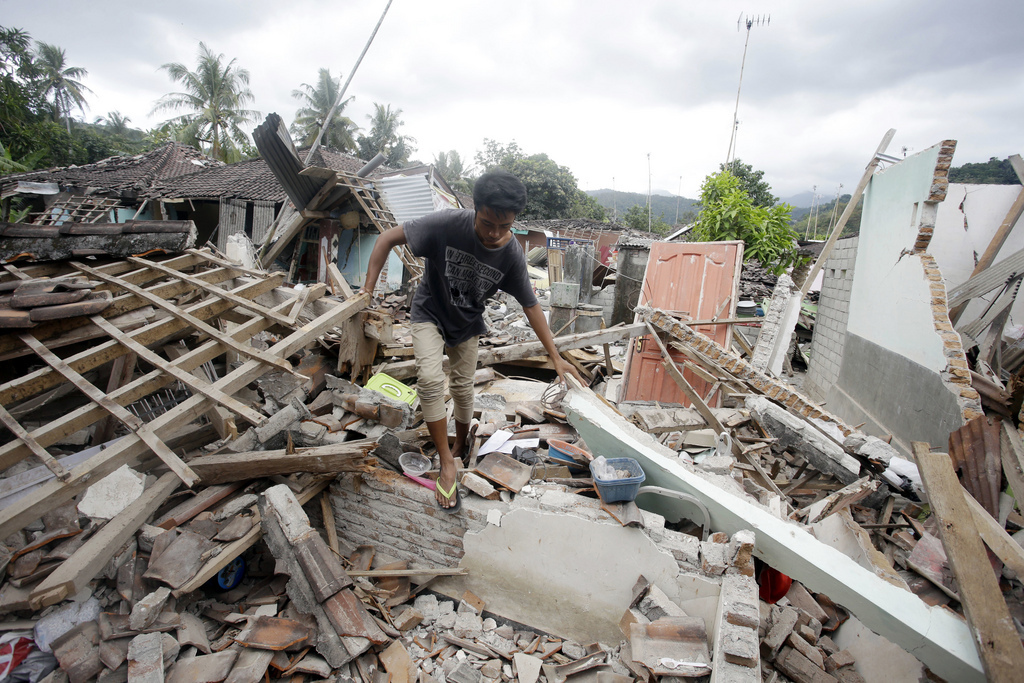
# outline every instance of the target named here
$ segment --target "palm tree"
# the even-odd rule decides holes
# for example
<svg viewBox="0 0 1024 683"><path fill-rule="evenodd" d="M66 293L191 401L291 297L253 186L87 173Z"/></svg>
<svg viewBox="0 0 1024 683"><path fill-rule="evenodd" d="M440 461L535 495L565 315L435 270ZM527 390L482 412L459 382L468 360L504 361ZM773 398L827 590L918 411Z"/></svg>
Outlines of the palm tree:
<svg viewBox="0 0 1024 683"><path fill-rule="evenodd" d="M296 117L291 127L291 133L298 138L300 147L310 147L315 140L338 96L340 88L340 75L338 79L331 78L329 69L320 68L317 82L315 87L305 83L298 89L292 91L292 96L302 102L303 106L296 111ZM350 96L339 104L323 137L323 143L327 146L345 152L356 151L355 133L359 130L352 120L342 114L344 107L355 98Z"/></svg>
<svg viewBox="0 0 1024 683"><path fill-rule="evenodd" d="M399 167L407 162L411 153L417 149L410 144L415 142L415 138L399 134L398 130L404 123L400 117L402 112L400 108L392 111L390 105L385 106L374 102L375 111L373 115L366 115L371 121L370 136L360 136L358 141L359 149L359 155L362 159L369 160L378 153L384 154L386 164L390 166Z"/></svg>
<svg viewBox="0 0 1024 683"><path fill-rule="evenodd" d="M440 152L435 159L434 164L438 171L452 189L464 192L469 193L471 189L468 181L466 180L467 170L461 157L455 149L448 152Z"/></svg>
<svg viewBox="0 0 1024 683"><path fill-rule="evenodd" d="M64 115L69 135L70 135L70 111L73 105L83 111L87 105L84 92L93 92L78 80L88 75L87 70L81 67L74 67L66 65L66 55L64 49L45 43L37 42L36 64L41 74L41 82L44 97L52 98L56 119Z"/></svg>
<svg viewBox="0 0 1024 683"><path fill-rule="evenodd" d="M106 117L100 116L95 118L95 123L102 125L113 135L117 135L128 138L133 130L129 125L131 119L117 111L109 112Z"/></svg>
<svg viewBox="0 0 1024 683"><path fill-rule="evenodd" d="M242 157L241 146L248 144L249 137L241 128L242 124L256 122L260 115L258 111L243 108L255 99L249 87L249 72L235 65L235 59L224 64L224 54L215 54L200 41L197 68L194 72L181 63L169 63L161 65L175 83L181 83L185 91L166 94L156 102L152 113L165 110L189 110L185 113L166 121L174 127L180 126L181 140L201 148L205 144L209 145L210 156L223 161L236 161Z"/></svg>

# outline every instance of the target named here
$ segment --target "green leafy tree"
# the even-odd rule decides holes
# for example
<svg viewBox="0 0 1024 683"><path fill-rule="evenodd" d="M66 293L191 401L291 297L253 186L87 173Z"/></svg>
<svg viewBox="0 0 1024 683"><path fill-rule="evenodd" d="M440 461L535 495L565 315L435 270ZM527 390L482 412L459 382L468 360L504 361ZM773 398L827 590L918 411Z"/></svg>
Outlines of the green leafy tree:
<svg viewBox="0 0 1024 683"><path fill-rule="evenodd" d="M300 88L292 91L292 96L300 101L302 105L296 112L296 117L290 128L291 133L299 140L299 147L310 147L318 135L340 92L340 78L332 78L329 69L320 68L316 85L302 83ZM330 124L323 135L322 142L325 146L344 152L354 152L357 148L355 137L358 127L351 119L343 115L343 110L355 97L349 97L342 101L332 115Z"/></svg>
<svg viewBox="0 0 1024 683"><path fill-rule="evenodd" d="M48 97L53 106L55 120L63 115L68 133L71 133L70 123L71 109L76 107L83 112L87 105L85 94L93 92L79 80L88 75L88 71L81 67L74 67L67 64L65 50L56 46L37 41L36 58L36 67L40 74L44 97Z"/></svg>
<svg viewBox="0 0 1024 683"><path fill-rule="evenodd" d="M156 102L152 113L160 111L183 111L187 112L168 120L178 131L178 140L197 147L216 159L228 162L239 161L243 156L243 146L250 142L241 125L258 121L260 112L245 108L255 100L249 86L250 75L247 70L237 66L235 58L226 63L224 54L214 54L204 43L200 42L196 71L191 71L182 63L168 63L161 66L175 83L180 83L184 90L165 95Z"/></svg>
<svg viewBox="0 0 1024 683"><path fill-rule="evenodd" d="M545 153L526 156L515 142L504 145L485 138L483 150L476 153L477 164L487 171L497 166L503 168L519 178L527 188L527 206L519 216L524 219L589 218L595 220L607 220L602 206L579 189L574 176L568 168L559 165Z"/></svg>
<svg viewBox="0 0 1024 683"><path fill-rule="evenodd" d="M778 202L778 198L772 194L770 185L763 180L764 170L754 170L751 165L745 164L738 158L731 161L728 166L730 173L739 180L742 187L747 193L755 206L766 207L774 206ZM719 164L719 171L727 170L725 164Z"/></svg>
<svg viewBox="0 0 1024 683"><path fill-rule="evenodd" d="M1000 160L995 157L991 157L988 162L978 163L968 163L950 169L948 178L950 182L980 184L1021 184L1008 159Z"/></svg>
<svg viewBox="0 0 1024 683"><path fill-rule="evenodd" d="M726 170L708 176L702 185L700 201L701 207L694 233L697 241L713 241L742 240L745 246L744 253L745 259L755 259L772 273L779 274L798 262L796 232L790 227L792 206L785 204L768 207L755 205L741 181Z"/></svg>
<svg viewBox="0 0 1024 683"><path fill-rule="evenodd" d="M666 235L671 231L671 227L664 220L664 213L656 218L651 218L649 208L644 204L636 204L631 206L622 217L622 222L632 230L644 232L652 232L662 235Z"/></svg>
<svg viewBox="0 0 1024 683"><path fill-rule="evenodd" d="M384 154L387 166L400 167L408 163L410 155L417 150L413 145L415 138L400 134L399 130L404 124L401 118L402 111L399 107L392 111L391 106L374 103L374 113L367 116L371 122L369 135L360 135L357 142L360 158L369 161L379 153Z"/></svg>
<svg viewBox="0 0 1024 683"><path fill-rule="evenodd" d="M469 180L467 170L461 157L455 149L448 152L441 152L434 158L434 165L438 172L453 190L469 194L473 190Z"/></svg>

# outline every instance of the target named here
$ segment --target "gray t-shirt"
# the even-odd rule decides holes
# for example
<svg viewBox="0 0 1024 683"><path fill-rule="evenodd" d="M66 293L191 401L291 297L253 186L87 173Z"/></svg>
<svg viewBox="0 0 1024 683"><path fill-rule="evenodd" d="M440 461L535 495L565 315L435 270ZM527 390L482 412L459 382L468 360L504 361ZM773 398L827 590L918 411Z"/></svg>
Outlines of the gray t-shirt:
<svg viewBox="0 0 1024 683"><path fill-rule="evenodd" d="M499 288L515 297L522 306L529 307L537 303L527 272L524 252L514 235L505 246L490 250L481 244L474 231L474 211L467 209L451 209L432 213L403 224L405 237L412 254L426 259L425 273L415 293L411 309L411 322L433 322L438 326L447 346L454 346L474 336L487 333L482 315L486 302Z"/></svg>

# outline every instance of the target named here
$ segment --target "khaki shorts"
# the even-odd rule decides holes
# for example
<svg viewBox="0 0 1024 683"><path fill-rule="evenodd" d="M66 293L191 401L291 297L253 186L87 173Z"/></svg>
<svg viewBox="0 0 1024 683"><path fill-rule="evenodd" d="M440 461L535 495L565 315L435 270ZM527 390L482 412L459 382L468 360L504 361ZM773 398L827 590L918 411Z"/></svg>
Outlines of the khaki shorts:
<svg viewBox="0 0 1024 683"><path fill-rule="evenodd" d="M473 418L474 398L473 381L476 369L478 353L478 337L474 336L454 347L446 347L442 336L434 322L412 323L411 329L417 374L417 392L425 422L430 422L445 419L445 375L442 356L447 353L449 360L449 391L454 401L454 417L458 422L469 424Z"/></svg>

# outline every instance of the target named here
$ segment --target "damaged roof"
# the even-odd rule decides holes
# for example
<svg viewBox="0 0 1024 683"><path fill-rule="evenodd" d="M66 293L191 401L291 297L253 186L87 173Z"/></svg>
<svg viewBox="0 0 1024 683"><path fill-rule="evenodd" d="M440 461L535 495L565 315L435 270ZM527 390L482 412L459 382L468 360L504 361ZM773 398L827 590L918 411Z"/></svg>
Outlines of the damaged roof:
<svg viewBox="0 0 1024 683"><path fill-rule="evenodd" d="M191 146L176 142L170 142L147 153L130 156L114 156L91 164L49 169L5 176L0 182L0 192L6 195L20 182L54 182L65 188L73 187L111 194L141 192L151 187L159 181L195 173L204 169L223 167L224 163L206 156Z"/></svg>

